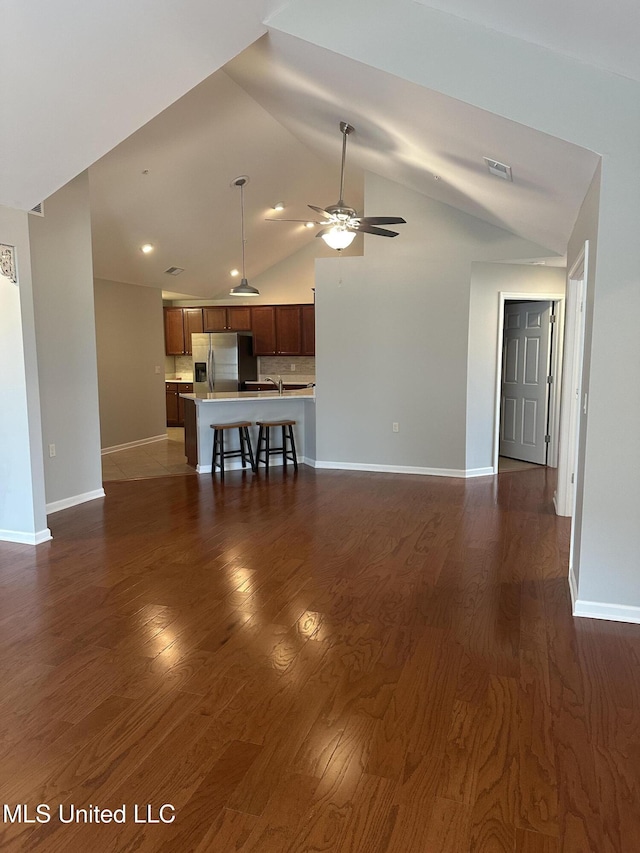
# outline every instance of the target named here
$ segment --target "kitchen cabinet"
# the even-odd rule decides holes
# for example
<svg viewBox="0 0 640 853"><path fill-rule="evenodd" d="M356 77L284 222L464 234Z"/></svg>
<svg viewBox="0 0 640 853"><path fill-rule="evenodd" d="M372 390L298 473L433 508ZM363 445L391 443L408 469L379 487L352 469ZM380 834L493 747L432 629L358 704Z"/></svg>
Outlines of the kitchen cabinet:
<svg viewBox="0 0 640 853"><path fill-rule="evenodd" d="M251 308L251 318L253 337L253 347L254 355L261 356L276 355L276 331L275 306L257 306Z"/></svg>
<svg viewBox="0 0 640 853"><path fill-rule="evenodd" d="M178 383L166 382L166 404L167 426L173 427L184 426L185 400L179 395L183 393L193 393L193 383Z"/></svg>
<svg viewBox="0 0 640 853"><path fill-rule="evenodd" d="M251 331L251 308L248 306L213 306L203 308L203 323L204 331L208 332L223 331Z"/></svg>
<svg viewBox="0 0 640 853"><path fill-rule="evenodd" d="M301 354L305 356L315 356L315 304L301 305L302 339L302 349Z"/></svg>
<svg viewBox="0 0 640 853"><path fill-rule="evenodd" d="M253 349L256 356L311 356L315 355L315 306L311 304L289 304L283 305L239 306L212 306L201 308L164 308L166 355L191 355L191 335L198 332L249 331L253 332Z"/></svg>
<svg viewBox="0 0 640 853"><path fill-rule="evenodd" d="M183 323L185 342L184 354L192 354L191 338L192 334L198 334L203 332L203 316L202 309L198 308L194 309L188 308L183 309Z"/></svg>
<svg viewBox="0 0 640 853"><path fill-rule="evenodd" d="M180 355L191 354L191 334L203 332L203 321L202 308L189 308L169 307L164 309L165 355Z"/></svg>
<svg viewBox="0 0 640 853"><path fill-rule="evenodd" d="M297 305L277 305L275 309L276 335L276 353L282 355L300 355L302 350L301 306Z"/></svg>
<svg viewBox="0 0 640 853"><path fill-rule="evenodd" d="M254 354L264 356L272 355L295 356L315 354L315 312L314 305L285 305L252 307L252 327L254 342Z"/></svg>
<svg viewBox="0 0 640 853"><path fill-rule="evenodd" d="M272 383L254 381L244 382L242 390L246 392L260 392L262 391L273 392L277 391L277 387ZM296 390L305 389L309 387L307 383L295 383L285 382L283 385L283 390Z"/></svg>

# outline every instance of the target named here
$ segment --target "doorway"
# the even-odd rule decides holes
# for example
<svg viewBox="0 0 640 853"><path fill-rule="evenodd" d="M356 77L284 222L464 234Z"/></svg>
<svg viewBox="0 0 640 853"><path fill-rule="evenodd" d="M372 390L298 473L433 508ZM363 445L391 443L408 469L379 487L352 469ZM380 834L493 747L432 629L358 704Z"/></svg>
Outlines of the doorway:
<svg viewBox="0 0 640 853"><path fill-rule="evenodd" d="M549 400L550 360L555 317L553 301L510 301L505 303L503 323L502 378L499 456L540 465L547 465Z"/></svg>
<svg viewBox="0 0 640 853"><path fill-rule="evenodd" d="M500 456L527 464L558 466L559 391L562 360L562 331L564 318L564 298L558 294L538 293L500 293L496 390L496 403L493 468L498 473Z"/></svg>

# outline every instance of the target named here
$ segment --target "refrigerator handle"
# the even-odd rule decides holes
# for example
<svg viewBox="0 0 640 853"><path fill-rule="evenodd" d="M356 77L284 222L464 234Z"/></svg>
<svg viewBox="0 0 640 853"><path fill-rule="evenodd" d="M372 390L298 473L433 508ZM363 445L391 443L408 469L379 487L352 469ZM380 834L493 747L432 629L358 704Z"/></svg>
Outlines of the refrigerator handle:
<svg viewBox="0 0 640 853"><path fill-rule="evenodd" d="M208 381L209 391L213 392L215 388L215 355L212 347L210 345L208 356Z"/></svg>

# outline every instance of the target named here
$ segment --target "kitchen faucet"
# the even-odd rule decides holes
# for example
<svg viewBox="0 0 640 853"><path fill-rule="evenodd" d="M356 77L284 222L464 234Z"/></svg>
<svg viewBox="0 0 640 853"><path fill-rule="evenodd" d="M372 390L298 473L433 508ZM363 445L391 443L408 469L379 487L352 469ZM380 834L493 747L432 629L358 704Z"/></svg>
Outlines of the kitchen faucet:
<svg viewBox="0 0 640 853"><path fill-rule="evenodd" d="M277 388L279 395L283 395L283 381L281 376L278 376L278 383L270 377L265 378L264 382L270 382Z"/></svg>

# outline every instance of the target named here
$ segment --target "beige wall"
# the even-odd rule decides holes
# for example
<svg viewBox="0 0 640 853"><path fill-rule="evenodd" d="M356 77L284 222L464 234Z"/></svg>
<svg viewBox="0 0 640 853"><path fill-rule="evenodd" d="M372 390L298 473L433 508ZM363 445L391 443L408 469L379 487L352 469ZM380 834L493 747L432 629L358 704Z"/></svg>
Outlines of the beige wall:
<svg viewBox="0 0 640 853"><path fill-rule="evenodd" d="M41 410L47 511L51 512L102 495L99 432L98 400L96 382L96 348L93 318L93 274L88 179L86 171L47 199L44 208L45 217L29 216L29 224ZM53 444L56 450L55 456L50 455L48 447Z"/></svg>
<svg viewBox="0 0 640 853"><path fill-rule="evenodd" d="M164 381L164 348L162 302L161 293L158 289L100 280L94 283L96 336L98 356L98 383L100 410L101 446L106 448L159 436L166 432L166 411Z"/></svg>

